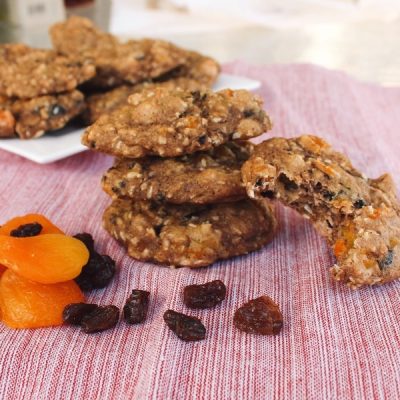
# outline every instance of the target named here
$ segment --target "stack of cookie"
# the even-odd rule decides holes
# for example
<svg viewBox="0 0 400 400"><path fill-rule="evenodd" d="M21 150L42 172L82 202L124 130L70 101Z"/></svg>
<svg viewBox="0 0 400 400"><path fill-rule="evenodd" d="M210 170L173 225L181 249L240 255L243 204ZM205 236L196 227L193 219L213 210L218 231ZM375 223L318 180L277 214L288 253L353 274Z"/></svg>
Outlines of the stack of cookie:
<svg viewBox="0 0 400 400"><path fill-rule="evenodd" d="M85 106L83 94L75 87L95 76L95 67L92 62L72 60L68 57L58 55L53 50L34 49L22 44L8 44L0 46L0 137L11 137L17 135L21 138L26 139L41 136L44 132L59 129L65 126L67 122L82 112Z"/></svg>
<svg viewBox="0 0 400 400"><path fill-rule="evenodd" d="M259 248L271 240L275 227L275 218L268 205L247 200L240 172L241 165L248 159L253 146L245 140L261 134L271 128L270 120L262 108L262 99L244 90L225 90L218 92L203 90L193 92L162 87L151 87L129 97L128 103L111 113L100 117L97 122L86 130L81 142L92 149L116 156L115 164L102 178L103 189L113 198L113 203L105 210L103 221L107 231L126 246L129 253L133 258L176 266L199 267L209 265L217 260L250 252Z"/></svg>
<svg viewBox="0 0 400 400"><path fill-rule="evenodd" d="M170 87L180 87L185 90L196 90L210 86L215 82L220 70L219 64L211 58L192 51L183 49L163 40L145 39L122 42L116 37L100 30L89 20L78 16L73 16L65 22L55 24L50 30L53 46L59 53L79 60L92 61L96 67L96 75L82 87L86 97L87 108L83 116L85 124L93 124L100 115L114 110L125 103L129 95L140 91L145 88L161 84Z"/></svg>

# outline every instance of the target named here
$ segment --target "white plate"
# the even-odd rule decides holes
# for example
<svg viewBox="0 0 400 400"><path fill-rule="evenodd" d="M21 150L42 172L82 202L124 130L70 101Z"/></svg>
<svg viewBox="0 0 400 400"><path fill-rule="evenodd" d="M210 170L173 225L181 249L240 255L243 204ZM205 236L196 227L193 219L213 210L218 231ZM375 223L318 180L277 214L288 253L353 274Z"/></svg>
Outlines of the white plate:
<svg viewBox="0 0 400 400"><path fill-rule="evenodd" d="M44 164L56 161L78 153L88 149L80 143L80 138L84 130L68 127L56 132L48 133L37 139L28 140L12 139L0 139L0 148L28 159L37 163ZM261 86L261 82L244 77L227 74L221 74L218 79L213 88L215 90L220 90L225 88L255 90Z"/></svg>

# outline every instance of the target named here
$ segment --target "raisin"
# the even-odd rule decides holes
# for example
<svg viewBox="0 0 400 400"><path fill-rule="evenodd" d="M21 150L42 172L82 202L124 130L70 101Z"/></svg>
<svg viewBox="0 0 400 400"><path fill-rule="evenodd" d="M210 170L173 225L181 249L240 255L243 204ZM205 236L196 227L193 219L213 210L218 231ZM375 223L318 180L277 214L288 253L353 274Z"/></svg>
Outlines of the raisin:
<svg viewBox="0 0 400 400"><path fill-rule="evenodd" d="M193 97L193 102L196 103L200 103L207 99L207 95L206 93L202 93L199 91L192 91L191 93Z"/></svg>
<svg viewBox="0 0 400 400"><path fill-rule="evenodd" d="M255 114L254 110L248 109L249 110L244 110L243 116L246 118L249 118L255 115Z"/></svg>
<svg viewBox="0 0 400 400"><path fill-rule="evenodd" d="M113 277L115 273L115 261L106 255L101 255L97 253L92 253L87 264L83 268L80 275L75 279L76 282L82 290L86 291L88 290L104 288L109 284Z"/></svg>
<svg viewBox="0 0 400 400"><path fill-rule="evenodd" d="M234 324L238 329L247 333L266 335L275 335L279 333L283 324L283 318L278 305L271 299L267 296L262 296L258 298L250 301L246 303L235 312L234 317Z"/></svg>
<svg viewBox="0 0 400 400"><path fill-rule="evenodd" d="M394 256L394 251L391 249L390 248L384 258L378 261L379 268L382 270L383 270L392 264Z"/></svg>
<svg viewBox="0 0 400 400"><path fill-rule="evenodd" d="M315 185L315 189L317 192L321 190L322 189L322 185L321 182L317 182Z"/></svg>
<svg viewBox="0 0 400 400"><path fill-rule="evenodd" d="M133 290L126 303L123 310L124 314L124 318L127 323L132 324L137 324L143 322L146 318L148 309L149 301L149 295L151 294L147 291L139 290L135 289L137 290Z"/></svg>
<svg viewBox="0 0 400 400"><path fill-rule="evenodd" d="M65 306L62 317L64 322L68 324L75 325L80 325L83 319L98 308L97 304L75 303Z"/></svg>
<svg viewBox="0 0 400 400"><path fill-rule="evenodd" d="M327 190L326 190L322 192L323 197L327 200L333 200L334 196L335 198L335 193L331 192Z"/></svg>
<svg viewBox="0 0 400 400"><path fill-rule="evenodd" d="M205 135L203 135L199 137L198 140L199 144L203 145L204 144L205 144L207 140L207 136Z"/></svg>
<svg viewBox="0 0 400 400"><path fill-rule="evenodd" d="M66 109L62 106L57 104L50 106L49 114L54 117L61 116L65 114L66 114Z"/></svg>
<svg viewBox="0 0 400 400"><path fill-rule="evenodd" d="M184 288L184 302L186 306L190 308L201 309L211 308L216 306L216 305L224 300L226 295L226 287L221 280L216 280L200 285L189 285Z"/></svg>
<svg viewBox="0 0 400 400"><path fill-rule="evenodd" d="M255 187L261 187L263 184L263 180L262 178L258 178L255 183Z"/></svg>
<svg viewBox="0 0 400 400"><path fill-rule="evenodd" d="M163 318L167 325L181 340L186 341L197 341L205 339L206 327L201 323L200 319L170 310L167 310L164 314Z"/></svg>
<svg viewBox="0 0 400 400"><path fill-rule="evenodd" d="M13 230L10 232L10 236L17 237L31 237L36 236L40 234L43 228L41 224L34 222L35 223L30 223L21 225L17 228Z"/></svg>
<svg viewBox="0 0 400 400"><path fill-rule="evenodd" d="M94 247L94 240L91 234L85 232L83 233L79 233L73 236L75 238L83 242L89 251L91 253L95 252Z"/></svg>
<svg viewBox="0 0 400 400"><path fill-rule="evenodd" d="M159 236L164 225L162 224L160 224L153 227L153 228L155 232L156 236Z"/></svg>
<svg viewBox="0 0 400 400"><path fill-rule="evenodd" d="M82 330L86 333L93 333L103 331L112 328L117 324L119 317L119 308L113 305L108 305L110 306L97 307L94 311L87 315L82 319L81 324Z"/></svg>
<svg viewBox="0 0 400 400"><path fill-rule="evenodd" d="M364 207L366 204L364 200L360 199L359 199L354 202L354 206L356 209L360 209Z"/></svg>
<svg viewBox="0 0 400 400"><path fill-rule="evenodd" d="M79 286L84 291L103 288L109 284L113 277L116 269L115 265L115 261L106 255L101 255L95 251L93 237L88 233L80 233L73 236L77 239L83 242L89 251L90 255L88 263L83 267L79 276L74 279Z"/></svg>
<svg viewBox="0 0 400 400"><path fill-rule="evenodd" d="M201 91L195 90L197 91L192 91L191 94L193 97L194 102L195 102L199 101L201 97L200 92Z"/></svg>
<svg viewBox="0 0 400 400"><path fill-rule="evenodd" d="M298 185L292 180L285 175L286 174L281 173L278 177L278 179L284 186L285 190L290 191L296 190L298 189Z"/></svg>
<svg viewBox="0 0 400 400"><path fill-rule="evenodd" d="M265 198L273 199L274 197L274 192L271 190L268 190L260 192L260 195Z"/></svg>

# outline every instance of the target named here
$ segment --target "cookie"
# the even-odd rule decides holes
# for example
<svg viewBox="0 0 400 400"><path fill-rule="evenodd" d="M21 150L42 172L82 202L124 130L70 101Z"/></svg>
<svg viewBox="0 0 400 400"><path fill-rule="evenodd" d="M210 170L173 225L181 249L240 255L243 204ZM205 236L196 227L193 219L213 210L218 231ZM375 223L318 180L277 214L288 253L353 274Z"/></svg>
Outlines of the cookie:
<svg viewBox="0 0 400 400"><path fill-rule="evenodd" d="M271 128L270 119L262 108L263 103L260 97L245 90L224 90L214 93L208 90L192 92L176 89L156 88L131 95L128 100L130 104L121 107L109 114L104 115L97 120L95 124L87 128L82 138L83 144L98 151L114 155L118 157L137 158L149 155L156 155L164 157L173 157L213 148L231 140L238 140L256 137Z"/></svg>
<svg viewBox="0 0 400 400"><path fill-rule="evenodd" d="M221 68L218 62L212 58L193 51L186 51L186 59L184 64L172 70L165 75L156 79L162 81L180 77L191 79L201 83L207 87L211 87L217 79L220 72Z"/></svg>
<svg viewBox="0 0 400 400"><path fill-rule="evenodd" d="M238 202L217 204L204 206L159 204L152 202L147 202L124 200L115 200L106 210L103 217L103 223L106 230L116 239L125 245L130 256L141 261L148 261L170 265L195 268L209 265L218 260L249 253L260 248L272 240L276 225L274 215L268 205L261 206L247 199Z"/></svg>
<svg viewBox="0 0 400 400"><path fill-rule="evenodd" d="M0 122L3 119L1 115L11 115L14 122L12 133L11 130L11 123L9 124L8 135L2 133L2 124L0 123L0 136L14 136L16 133L20 138L25 139L36 138L43 135L47 131L51 131L59 129L63 127L72 119L82 112L85 106L83 94L76 90L60 94L41 96L31 99L10 99L0 96Z"/></svg>
<svg viewBox="0 0 400 400"><path fill-rule="evenodd" d="M357 288L366 285L382 284L400 278L400 207L391 177L386 174L377 179L369 179L353 167L347 157L333 150L329 144L316 136L302 136L294 139L274 138L266 141L257 146L249 160L243 165L242 172L248 195L253 198L276 198L312 221L316 228L329 242L337 259L337 263L331 270L333 277L353 288Z"/></svg>
<svg viewBox="0 0 400 400"><path fill-rule="evenodd" d="M186 61L182 68L182 76L195 80L204 84L208 86L212 86L217 79L220 72L220 66L217 61L210 57L206 56L194 51L188 51L188 56Z"/></svg>
<svg viewBox="0 0 400 400"><path fill-rule="evenodd" d="M96 64L96 75L90 82L91 87L104 88L114 87L125 82L133 84L145 80L155 78L183 64L186 59L185 52L167 41L149 39L135 40L130 40L124 43L120 42L117 38L96 28L90 20L77 16L72 16L65 22L55 24L51 27L50 32L54 48L61 53L78 59L91 60Z"/></svg>
<svg viewBox="0 0 400 400"><path fill-rule="evenodd" d="M95 75L95 69L94 65L88 62L75 61L67 57L57 55L54 51L42 49L34 49L22 44L5 44L0 46L0 95L9 97L28 98L74 90L79 84L89 79Z"/></svg>
<svg viewBox="0 0 400 400"><path fill-rule="evenodd" d="M117 159L115 163L102 178L102 185L105 192L114 198L131 198L137 200L148 200L165 201L176 204L188 203L193 204L204 204L234 201L246 197L246 193L242 182L240 169L244 161L248 159L253 146L250 142L242 143L229 142L207 152L199 152L177 158L165 158L151 157L140 159Z"/></svg>
<svg viewBox="0 0 400 400"><path fill-rule="evenodd" d="M103 93L99 93L90 95L86 98L86 103L87 107L83 116L84 123L88 125L93 124L101 115L112 112L119 107L127 103L128 97L132 94L140 92L145 89L150 89L156 87L163 87L173 89L180 88L184 90L194 91L204 89L204 85L192 79L181 77L158 83L147 82L135 85L123 85Z"/></svg>

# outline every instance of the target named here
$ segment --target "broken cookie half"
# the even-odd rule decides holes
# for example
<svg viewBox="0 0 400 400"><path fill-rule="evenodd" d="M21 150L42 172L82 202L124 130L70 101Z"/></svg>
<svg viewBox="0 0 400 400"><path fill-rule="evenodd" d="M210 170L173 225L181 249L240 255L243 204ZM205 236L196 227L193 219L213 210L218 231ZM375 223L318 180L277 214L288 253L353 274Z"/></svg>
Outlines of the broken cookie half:
<svg viewBox="0 0 400 400"><path fill-rule="evenodd" d="M333 150L331 146L320 138L313 136L301 136L293 139L273 138L258 145L249 159L242 167L243 180L248 194L251 198L275 198L312 221L317 230L327 239L337 259L337 264L330 269L334 278L345 283L352 288L389 282L400 277L400 207L395 188L390 176L386 174L376 179L369 179L354 168L346 156Z"/></svg>

